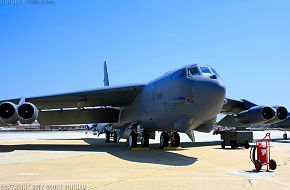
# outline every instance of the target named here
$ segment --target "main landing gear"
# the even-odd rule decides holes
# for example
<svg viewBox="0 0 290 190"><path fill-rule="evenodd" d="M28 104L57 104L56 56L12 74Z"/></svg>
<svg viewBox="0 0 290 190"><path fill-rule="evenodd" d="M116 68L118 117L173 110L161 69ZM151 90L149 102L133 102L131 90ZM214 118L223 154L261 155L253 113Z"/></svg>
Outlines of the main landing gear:
<svg viewBox="0 0 290 190"><path fill-rule="evenodd" d="M162 132L160 138L160 148L164 148L169 146L170 144L173 147L179 147L180 143L180 137L178 133L179 132L172 132L170 133L166 132Z"/></svg>
<svg viewBox="0 0 290 190"><path fill-rule="evenodd" d="M137 147L138 137L139 135L134 131L132 131L129 136L128 143L129 143L129 147L131 148L135 148ZM141 147L144 148L148 148L149 146L149 134L147 132L143 131L141 134Z"/></svg>

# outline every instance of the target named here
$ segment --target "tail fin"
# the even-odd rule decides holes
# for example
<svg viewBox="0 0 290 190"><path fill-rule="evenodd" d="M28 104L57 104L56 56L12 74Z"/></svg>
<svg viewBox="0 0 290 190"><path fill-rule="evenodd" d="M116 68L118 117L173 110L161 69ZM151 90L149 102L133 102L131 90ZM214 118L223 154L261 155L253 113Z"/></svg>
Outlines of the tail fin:
<svg viewBox="0 0 290 190"><path fill-rule="evenodd" d="M104 61L104 79L103 83L104 81L104 86L109 86L109 80L107 68L107 63L108 62Z"/></svg>

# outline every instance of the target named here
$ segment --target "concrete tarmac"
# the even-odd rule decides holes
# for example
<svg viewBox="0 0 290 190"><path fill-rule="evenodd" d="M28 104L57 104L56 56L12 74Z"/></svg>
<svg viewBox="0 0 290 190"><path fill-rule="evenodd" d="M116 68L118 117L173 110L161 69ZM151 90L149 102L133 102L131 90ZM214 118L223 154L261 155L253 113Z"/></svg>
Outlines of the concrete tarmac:
<svg viewBox="0 0 290 190"><path fill-rule="evenodd" d="M125 190L184 189L260 189L290 189L290 140L275 139L271 146L271 157L277 161L278 165L277 170L268 172L264 171L258 173L253 171L254 166L249 159L250 150L242 148L236 150L220 148L219 136L197 133L196 139L201 142L191 143L181 135L182 139L181 149L175 150L159 150L157 141L152 141L151 150L129 150L126 142L114 143L104 143L104 139L82 132L57 132L55 133L0 133L0 190L63 190L112 189ZM263 136L266 132L257 132L254 137ZM273 136L281 136L282 132L273 132Z"/></svg>

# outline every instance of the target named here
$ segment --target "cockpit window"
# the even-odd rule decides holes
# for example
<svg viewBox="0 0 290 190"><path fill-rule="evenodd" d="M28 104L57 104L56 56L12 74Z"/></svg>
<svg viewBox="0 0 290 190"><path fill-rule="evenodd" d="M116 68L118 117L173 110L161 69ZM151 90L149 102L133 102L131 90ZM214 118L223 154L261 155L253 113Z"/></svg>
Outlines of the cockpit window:
<svg viewBox="0 0 290 190"><path fill-rule="evenodd" d="M215 69L211 68L212 73L215 75L219 76L219 75L216 71Z"/></svg>
<svg viewBox="0 0 290 190"><path fill-rule="evenodd" d="M211 74L211 72L209 68L207 67L200 67L200 68L202 72L202 73L207 74Z"/></svg>
<svg viewBox="0 0 290 190"><path fill-rule="evenodd" d="M197 67L191 67L193 68L188 68L188 76L199 75L200 75L200 72Z"/></svg>

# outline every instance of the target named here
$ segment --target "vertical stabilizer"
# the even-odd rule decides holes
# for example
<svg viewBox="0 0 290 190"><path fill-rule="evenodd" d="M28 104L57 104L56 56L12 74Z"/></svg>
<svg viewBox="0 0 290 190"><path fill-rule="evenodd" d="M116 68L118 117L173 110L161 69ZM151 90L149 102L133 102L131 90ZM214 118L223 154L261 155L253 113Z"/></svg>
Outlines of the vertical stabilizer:
<svg viewBox="0 0 290 190"><path fill-rule="evenodd" d="M104 86L109 86L109 80L107 68L107 63L108 62L104 61Z"/></svg>

